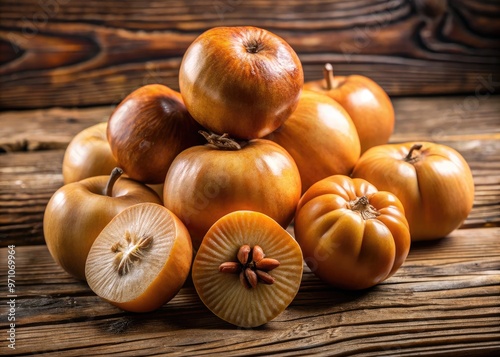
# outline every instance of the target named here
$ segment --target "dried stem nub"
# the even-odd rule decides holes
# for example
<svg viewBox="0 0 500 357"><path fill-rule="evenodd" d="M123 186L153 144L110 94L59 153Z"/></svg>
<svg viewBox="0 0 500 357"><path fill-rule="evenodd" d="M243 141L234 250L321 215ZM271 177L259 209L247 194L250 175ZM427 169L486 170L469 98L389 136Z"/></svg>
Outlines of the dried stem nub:
<svg viewBox="0 0 500 357"><path fill-rule="evenodd" d="M348 205L351 210L359 212L362 217L364 220L371 219L375 218L381 214L377 209L370 204L368 199L366 196L362 196L352 201L350 201Z"/></svg>
<svg viewBox="0 0 500 357"><path fill-rule="evenodd" d="M111 197L112 197L112 192L114 185L124 172L121 168L117 167L115 167L112 171L106 185L105 190L105 195Z"/></svg>
<svg viewBox="0 0 500 357"><path fill-rule="evenodd" d="M219 149L228 150L237 150L241 149L241 145L235 140L229 137L229 134L225 133L220 135L213 133L209 133L200 129L199 132L207 141L211 145Z"/></svg>
<svg viewBox="0 0 500 357"><path fill-rule="evenodd" d="M330 63L326 63L323 70L324 80L325 78L326 89L329 90L333 89L335 86L335 81L333 71L333 67Z"/></svg>
<svg viewBox="0 0 500 357"><path fill-rule="evenodd" d="M407 155L404 159L407 162L412 162L417 160L417 157L413 157L413 155L414 151L419 150L421 150L422 146L422 144L414 144L410 149Z"/></svg>

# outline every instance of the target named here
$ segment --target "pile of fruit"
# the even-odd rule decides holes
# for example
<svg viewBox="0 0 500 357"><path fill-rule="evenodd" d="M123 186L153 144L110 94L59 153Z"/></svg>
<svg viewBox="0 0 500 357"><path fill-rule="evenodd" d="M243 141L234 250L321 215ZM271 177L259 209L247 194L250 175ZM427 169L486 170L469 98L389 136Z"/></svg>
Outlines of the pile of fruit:
<svg viewBox="0 0 500 357"><path fill-rule="evenodd" d="M44 234L49 251L57 263L73 276L86 281L96 294L124 310L140 312L157 309L175 296L191 273L193 284L202 302L219 317L241 327L259 326L274 318L292 302L300 287L304 262L324 282L343 289L367 289L391 277L405 261L412 241L442 238L461 225L473 207L474 187L470 169L460 154L446 146L428 142L387 144L394 128L394 112L390 99L381 87L364 76L334 77L331 65L325 65L324 79L304 84L302 64L291 46L273 33L254 27L221 27L208 30L195 40L184 54L179 73L180 93L161 85L146 85L130 93L116 108L107 122L89 128L76 135L67 148L63 163L64 185L51 197L44 214ZM294 238L285 230L293 222Z"/></svg>

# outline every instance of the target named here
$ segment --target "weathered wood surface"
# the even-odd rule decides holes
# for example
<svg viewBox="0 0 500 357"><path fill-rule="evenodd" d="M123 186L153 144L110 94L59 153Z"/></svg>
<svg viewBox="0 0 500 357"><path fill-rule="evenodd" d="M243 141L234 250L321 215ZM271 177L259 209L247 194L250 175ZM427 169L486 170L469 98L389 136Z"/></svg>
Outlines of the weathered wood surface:
<svg viewBox="0 0 500 357"><path fill-rule="evenodd" d="M259 355L314 356L494 356L500 353L500 227L475 229L459 229L444 239L433 243L414 245L405 264L392 278L369 290L358 292L346 292L323 285L306 267L299 293L287 310L263 327L252 329L236 328L222 321L205 308L189 280L174 299L155 312L143 314L126 313L106 303L92 293L86 285L71 278L54 263L44 245L16 247L16 349L7 351L6 340L2 339L0 353L13 355L82 356L167 356L254 356ZM0 249L0 281L6 281L6 249ZM0 330L5 331L9 328L2 312ZM2 310L7 305L2 292Z"/></svg>
<svg viewBox="0 0 500 357"><path fill-rule="evenodd" d="M62 184L61 165L65 147L74 135L90 125L106 120L113 108L112 105L94 108L80 109L55 109L0 113L0 148L7 154L0 154L0 234L4 243L22 245L43 243L42 220L45 206L51 196ZM392 142L423 140L439 142L456 148L468 160L474 175L476 190L474 208L464 225L466 227L500 226L500 96L493 96L479 101L476 108L464 110L464 103L470 101L471 96L416 98L393 98L397 120L395 131L391 139Z"/></svg>
<svg viewBox="0 0 500 357"><path fill-rule="evenodd" d="M306 80L319 79L324 62L332 62L337 74L359 73L371 77L392 95L467 93L487 93L487 88L497 92L500 78L500 3L492 1L466 0L451 1L439 0L364 0L260 1L222 0L128 1L126 5L118 1L20 0L2 0L0 4L0 108L46 108L56 106L91 106L117 103L130 91L148 83L162 83L178 89L178 68L184 52L191 42L206 29L216 26L252 25L267 28L286 39L298 53L303 63Z"/></svg>

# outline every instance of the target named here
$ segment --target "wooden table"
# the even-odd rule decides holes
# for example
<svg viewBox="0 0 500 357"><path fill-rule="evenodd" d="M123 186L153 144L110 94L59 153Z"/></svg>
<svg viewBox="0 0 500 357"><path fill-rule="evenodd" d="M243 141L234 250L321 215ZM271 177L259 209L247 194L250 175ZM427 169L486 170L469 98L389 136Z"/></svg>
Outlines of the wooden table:
<svg viewBox="0 0 500 357"><path fill-rule="evenodd" d="M263 327L252 329L237 328L222 321L204 307L189 280L175 298L158 311L142 314L125 313L96 297L85 283L73 279L55 264L43 243L42 220L45 204L56 189L62 185L61 163L65 147L72 136L82 129L107 118L113 106L96 107L85 109L56 109L0 112L0 143L4 149L13 151L0 155L0 230L2 246L15 245L15 291L9 295L7 284L7 248L0 248L0 292L2 315L0 322L0 354L67 356L115 355L126 356L151 355L293 355L370 356L393 355L487 356L500 352L500 97L492 95L480 101L475 109L465 112L458 109L474 97L464 95L441 97L393 97L397 118L396 130L390 141L430 140L452 146L462 153L472 168L476 189L474 208L461 229L438 241L413 245L407 261L395 275L385 282L369 290L357 292L342 291L324 285L306 268L298 295L286 311ZM8 349L9 323L6 317L15 316L15 350ZM11 310L8 303L12 301L10 295L15 295L15 307Z"/></svg>

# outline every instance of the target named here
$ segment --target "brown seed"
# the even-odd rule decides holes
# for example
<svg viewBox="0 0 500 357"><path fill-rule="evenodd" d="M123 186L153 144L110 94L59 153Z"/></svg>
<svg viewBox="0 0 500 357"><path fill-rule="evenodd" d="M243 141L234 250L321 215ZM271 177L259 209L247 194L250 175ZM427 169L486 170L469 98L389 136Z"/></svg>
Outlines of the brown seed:
<svg viewBox="0 0 500 357"><path fill-rule="evenodd" d="M255 272L258 277L262 281L267 284L273 284L275 281L275 279L269 274L268 273L261 270L256 270L256 272Z"/></svg>
<svg viewBox="0 0 500 357"><path fill-rule="evenodd" d="M245 274L243 270L239 275L239 278L241 283L245 288L250 289L251 289L251 286L247 280L247 277L246 279Z"/></svg>
<svg viewBox="0 0 500 357"><path fill-rule="evenodd" d="M255 262L257 262L264 258L265 255L262 248L260 246L256 245L253 248L252 256L252 260Z"/></svg>
<svg viewBox="0 0 500 357"><path fill-rule="evenodd" d="M111 247L111 251L114 253L118 252L122 246L120 242L118 241L119 242L115 242Z"/></svg>
<svg viewBox="0 0 500 357"><path fill-rule="evenodd" d="M251 286L252 288L256 288L258 283L258 277L256 273L256 272L249 268L248 268L244 270L246 279Z"/></svg>
<svg viewBox="0 0 500 357"><path fill-rule="evenodd" d="M237 254L238 261L243 265L244 265L248 262L249 254L251 250L250 246L248 245L242 245L239 250Z"/></svg>
<svg viewBox="0 0 500 357"><path fill-rule="evenodd" d="M280 262L278 260L270 258L264 258L260 260L255 262L255 267L260 270L269 271L270 271L276 268L280 265Z"/></svg>
<svg viewBox="0 0 500 357"><path fill-rule="evenodd" d="M263 249L257 245L252 248L248 245L244 244L238 249L237 256L237 261L229 261L219 264L219 272L234 274L239 274L240 281L243 286L248 289L257 287L259 280L267 284L273 284L275 280L272 276L266 273L278 267L280 264L279 260L268 258L264 258L265 256Z"/></svg>
<svg viewBox="0 0 500 357"><path fill-rule="evenodd" d="M223 273L239 273L241 269L241 265L237 262L224 262L226 263L222 263L219 267L219 271Z"/></svg>

